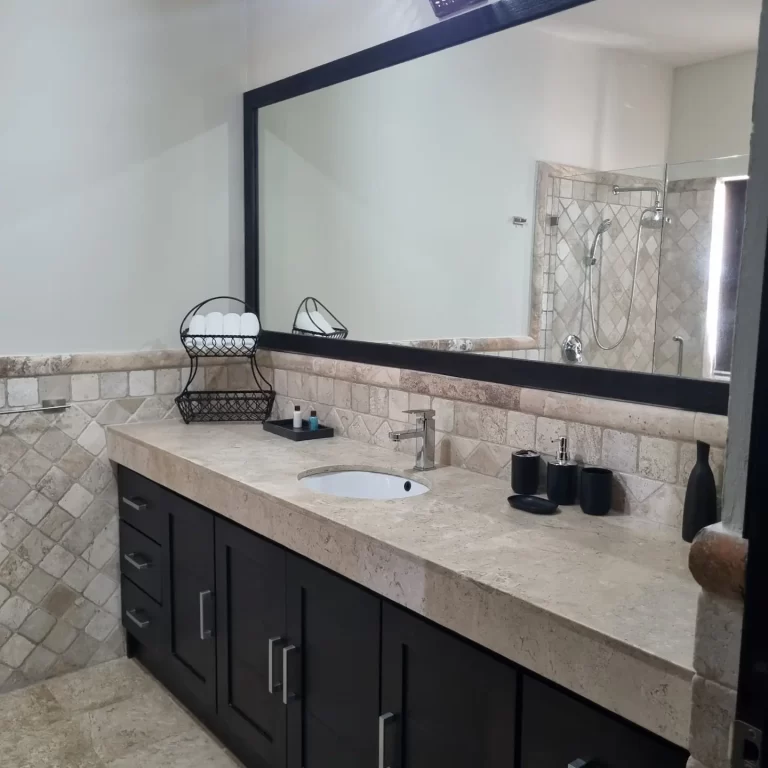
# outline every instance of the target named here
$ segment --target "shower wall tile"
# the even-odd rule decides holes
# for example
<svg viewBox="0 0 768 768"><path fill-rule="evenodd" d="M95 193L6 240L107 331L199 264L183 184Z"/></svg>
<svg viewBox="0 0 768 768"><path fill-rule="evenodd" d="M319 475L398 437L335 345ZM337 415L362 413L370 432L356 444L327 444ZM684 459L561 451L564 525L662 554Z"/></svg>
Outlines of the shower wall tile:
<svg viewBox="0 0 768 768"><path fill-rule="evenodd" d="M603 350L595 343L588 301L582 306L589 283L585 262L601 222L611 218L612 224L603 240L602 275L599 286L600 302L600 338L605 346L611 346L622 336L629 308L638 227L644 202L653 203L654 193L626 193L614 197L613 185L629 186L659 184L650 179L539 163L541 167L549 170L547 182L538 195L539 211L551 210L554 216L544 218L546 234L533 250L545 252L540 274L534 272L533 293L540 291L541 300L531 309L537 316L539 359L563 363L562 344L566 337L574 333L582 339L585 364L644 372L652 371L660 243L660 230L643 229L635 297L626 337L615 350ZM594 289L597 298L598 286L595 282Z"/></svg>
<svg viewBox="0 0 768 768"><path fill-rule="evenodd" d="M669 183L666 201L666 214L670 220L665 226L662 246L654 360L654 372L676 375L681 345L674 337L682 338L682 375L698 378L709 373L705 368L706 321L715 178L704 178Z"/></svg>

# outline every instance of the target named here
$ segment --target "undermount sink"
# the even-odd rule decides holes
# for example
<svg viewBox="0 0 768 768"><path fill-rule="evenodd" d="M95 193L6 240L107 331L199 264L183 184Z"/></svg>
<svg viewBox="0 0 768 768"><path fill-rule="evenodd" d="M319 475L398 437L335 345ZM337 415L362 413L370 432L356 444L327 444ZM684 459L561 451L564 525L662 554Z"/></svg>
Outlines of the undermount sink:
<svg viewBox="0 0 768 768"><path fill-rule="evenodd" d="M387 500L423 495L430 490L427 486L409 478L387 473L363 470L329 470L309 474L299 479L300 485L313 491L339 497L362 499Z"/></svg>

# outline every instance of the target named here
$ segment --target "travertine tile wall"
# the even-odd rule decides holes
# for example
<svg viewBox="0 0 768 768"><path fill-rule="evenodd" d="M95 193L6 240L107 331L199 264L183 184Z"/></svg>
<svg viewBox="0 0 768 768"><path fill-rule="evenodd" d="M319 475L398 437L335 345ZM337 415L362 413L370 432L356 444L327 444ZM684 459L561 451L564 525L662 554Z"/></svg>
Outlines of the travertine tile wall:
<svg viewBox="0 0 768 768"><path fill-rule="evenodd" d="M719 488L722 482L727 419L723 417L548 392L299 355L266 352L262 359L277 392L276 408L281 417L289 418L295 404L316 409L320 420L351 439L408 452L414 451L414 442L391 443L388 432L407 427L406 409L430 407L436 411L438 460L505 480L510 477L511 450L534 447L545 455L553 455L559 436L568 434L574 457L584 463L609 467L615 471L615 508L626 513L641 515L662 524L680 528L685 487L695 460L695 438L712 443L711 461ZM243 366L229 366L229 387L247 388L248 372Z"/></svg>
<svg viewBox="0 0 768 768"><path fill-rule="evenodd" d="M654 372L673 375L677 373L679 346L673 337L678 336L684 340L682 375L698 378L711 375L709 371L704 371L704 358L710 258L714 201L715 177L669 182L665 205L669 221L664 228L662 242L657 318L655 333Z"/></svg>
<svg viewBox="0 0 768 768"><path fill-rule="evenodd" d="M124 653L120 616L117 489L105 447L106 425L177 417L173 398L181 390L182 368L128 370L40 376L17 376L18 371L67 369L68 360L4 365L8 379L0 378L0 410L37 405L44 398L64 398L73 405L67 410L53 413L40 412L0 416L0 693L40 680L116 657ZM210 386L217 387L222 378L220 367L200 369ZM115 355L108 368L121 363ZM154 357L163 360L167 353L159 353Z"/></svg>
<svg viewBox="0 0 768 768"><path fill-rule="evenodd" d="M741 637L743 618L743 601L724 598L702 591L698 606L694 659L693 700L689 748L691 755L687 768L730 768L730 743L731 729L735 718Z"/></svg>

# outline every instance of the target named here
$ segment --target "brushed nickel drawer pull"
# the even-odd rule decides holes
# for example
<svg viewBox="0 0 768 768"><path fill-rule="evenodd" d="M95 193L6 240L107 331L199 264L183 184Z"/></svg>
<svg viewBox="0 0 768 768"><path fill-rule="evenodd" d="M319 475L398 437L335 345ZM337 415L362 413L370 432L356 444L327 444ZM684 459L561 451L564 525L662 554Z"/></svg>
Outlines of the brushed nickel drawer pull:
<svg viewBox="0 0 768 768"><path fill-rule="evenodd" d="M139 512L146 511L147 507L147 502L139 497L135 497L131 498L123 496L122 501L129 507L134 510Z"/></svg>
<svg viewBox="0 0 768 768"><path fill-rule="evenodd" d="M140 613L144 615L140 609L131 609L126 611L126 615L128 619L132 621L138 628L143 629L147 628L151 623L148 618L141 618L138 614Z"/></svg>
<svg viewBox="0 0 768 768"><path fill-rule="evenodd" d="M124 555L124 560L135 569L140 571L149 569L151 567L152 563L151 559L140 553L129 553Z"/></svg>

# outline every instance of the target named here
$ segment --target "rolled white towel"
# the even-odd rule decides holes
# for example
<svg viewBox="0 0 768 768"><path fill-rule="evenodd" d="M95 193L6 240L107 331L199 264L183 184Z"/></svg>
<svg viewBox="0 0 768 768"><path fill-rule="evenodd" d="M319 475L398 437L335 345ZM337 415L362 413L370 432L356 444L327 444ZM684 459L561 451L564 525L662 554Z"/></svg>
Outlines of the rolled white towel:
<svg viewBox="0 0 768 768"><path fill-rule="evenodd" d="M333 334L335 332L333 327L328 322L326 319L319 311L316 310L309 313L310 318L321 332L327 335Z"/></svg>
<svg viewBox="0 0 768 768"><path fill-rule="evenodd" d="M257 337L260 332L260 325L258 317L253 313L245 313L240 316L241 325L241 329L240 333L244 336L253 337ZM244 343L247 348L252 349L256 343L255 338L244 338Z"/></svg>
<svg viewBox="0 0 768 768"><path fill-rule="evenodd" d="M295 320L294 326L300 330L311 331L309 332L317 333L318 329L311 320L308 313L305 311L300 311Z"/></svg>
<svg viewBox="0 0 768 768"><path fill-rule="evenodd" d="M205 324L206 318L202 315L194 315L191 320L188 330L188 336L204 336L205 332ZM204 340L203 338L197 338L193 339L185 339L185 346L189 349L202 348Z"/></svg>
<svg viewBox="0 0 768 768"><path fill-rule="evenodd" d="M227 313L223 319L223 326L224 344L228 347L233 347L240 344L240 339L232 338L241 335L241 318L239 314L235 313Z"/></svg>
<svg viewBox="0 0 768 768"><path fill-rule="evenodd" d="M220 338L223 334L223 314L220 312L211 312L206 315L205 330L207 347L222 345Z"/></svg>

